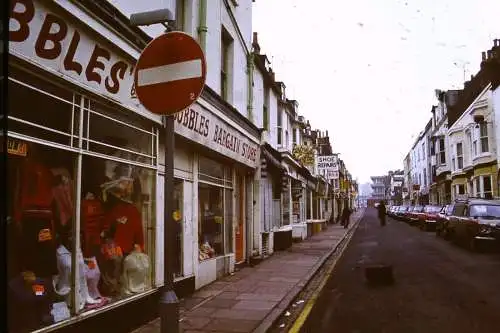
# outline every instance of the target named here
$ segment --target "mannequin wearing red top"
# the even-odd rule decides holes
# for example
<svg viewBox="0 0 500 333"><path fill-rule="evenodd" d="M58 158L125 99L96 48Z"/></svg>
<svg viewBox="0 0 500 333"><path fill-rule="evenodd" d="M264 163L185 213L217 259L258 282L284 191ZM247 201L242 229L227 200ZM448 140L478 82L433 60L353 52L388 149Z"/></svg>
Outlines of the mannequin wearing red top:
<svg viewBox="0 0 500 333"><path fill-rule="evenodd" d="M132 252L136 244L144 250L144 238L141 217L141 215L137 207L130 203L120 200L113 195L109 195L107 202L111 208L105 215L103 219L103 230L108 231L114 223L115 226L114 241L122 250L125 255Z"/></svg>

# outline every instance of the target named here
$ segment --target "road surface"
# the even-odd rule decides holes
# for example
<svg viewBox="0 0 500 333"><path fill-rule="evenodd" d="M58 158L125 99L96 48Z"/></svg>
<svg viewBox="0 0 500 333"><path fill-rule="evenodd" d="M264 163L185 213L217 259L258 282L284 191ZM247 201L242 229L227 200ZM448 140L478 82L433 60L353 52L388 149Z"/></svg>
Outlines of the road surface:
<svg viewBox="0 0 500 333"><path fill-rule="evenodd" d="M415 333L447 332L460 333L500 333L500 255L496 253L471 253L435 236L433 232L424 232L403 222L387 219L388 225L383 228L379 226L375 209L368 208L351 242L336 267L301 331L305 332L352 333L390 333L394 332ZM380 287L369 287L365 284L364 267L374 263L392 264L396 283L392 286Z"/></svg>

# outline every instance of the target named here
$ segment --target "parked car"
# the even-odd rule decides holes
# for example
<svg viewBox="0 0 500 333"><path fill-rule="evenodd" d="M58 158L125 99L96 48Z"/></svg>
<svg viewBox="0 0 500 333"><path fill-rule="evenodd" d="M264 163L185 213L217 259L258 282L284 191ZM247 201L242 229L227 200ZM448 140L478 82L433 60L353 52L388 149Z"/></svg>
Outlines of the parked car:
<svg viewBox="0 0 500 333"><path fill-rule="evenodd" d="M392 206L387 213L388 216L393 217L394 217L400 206Z"/></svg>
<svg viewBox="0 0 500 333"><path fill-rule="evenodd" d="M395 211L394 218L401 221L402 219L403 221L404 216L408 210L409 208L409 206L400 206L396 212Z"/></svg>
<svg viewBox="0 0 500 333"><path fill-rule="evenodd" d="M418 225L418 224L420 217L424 210L424 206L422 205L417 205L413 207L411 211L408 212L406 220L410 225L414 226Z"/></svg>
<svg viewBox="0 0 500 333"><path fill-rule="evenodd" d="M450 233L448 227L449 229L449 221L453 211L454 205L455 204L450 204L445 206L444 206L438 214L437 217L436 225L435 229L437 237L442 237L446 239L449 239Z"/></svg>
<svg viewBox="0 0 500 333"><path fill-rule="evenodd" d="M500 200L492 200L472 198L458 201L455 203L449 223L449 227L450 235L455 242L464 246L473 251L478 250L480 246L486 243L496 243L500 242Z"/></svg>
<svg viewBox="0 0 500 333"><path fill-rule="evenodd" d="M420 229L425 231L430 230L435 230L437 221L438 219L438 215L444 207L440 205L426 205L424 208L423 213L419 215L419 218L418 225Z"/></svg>

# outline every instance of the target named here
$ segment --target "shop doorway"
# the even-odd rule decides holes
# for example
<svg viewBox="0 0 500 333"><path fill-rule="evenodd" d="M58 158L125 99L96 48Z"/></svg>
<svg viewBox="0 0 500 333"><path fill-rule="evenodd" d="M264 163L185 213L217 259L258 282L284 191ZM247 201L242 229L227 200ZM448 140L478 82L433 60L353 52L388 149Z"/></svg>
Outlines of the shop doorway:
<svg viewBox="0 0 500 333"><path fill-rule="evenodd" d="M245 220L245 186L244 177L238 175L236 178L236 214L236 220L235 241L236 245L235 252L235 259L236 263L242 263L245 259Z"/></svg>

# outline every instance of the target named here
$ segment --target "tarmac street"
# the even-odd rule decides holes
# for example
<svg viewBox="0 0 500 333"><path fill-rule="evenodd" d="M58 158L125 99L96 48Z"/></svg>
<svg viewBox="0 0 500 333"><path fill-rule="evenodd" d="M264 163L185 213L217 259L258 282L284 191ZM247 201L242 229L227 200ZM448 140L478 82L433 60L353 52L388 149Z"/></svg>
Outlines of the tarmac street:
<svg viewBox="0 0 500 333"><path fill-rule="evenodd" d="M434 232L424 232L405 223L388 218L386 227L380 227L375 208L368 208L348 247L337 264L333 273L323 289L306 322L301 328L301 332L386 333L400 332L411 333L451 332L456 333L500 333L500 255L494 252L484 253L473 253L435 236ZM376 264L392 265L395 284L376 287L367 285L365 275L365 268Z"/></svg>

